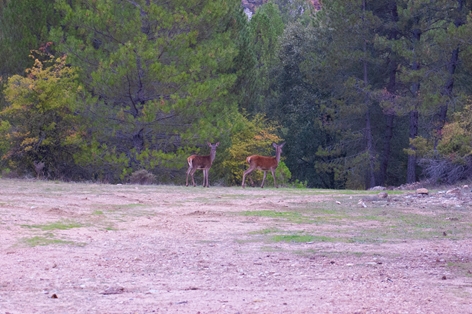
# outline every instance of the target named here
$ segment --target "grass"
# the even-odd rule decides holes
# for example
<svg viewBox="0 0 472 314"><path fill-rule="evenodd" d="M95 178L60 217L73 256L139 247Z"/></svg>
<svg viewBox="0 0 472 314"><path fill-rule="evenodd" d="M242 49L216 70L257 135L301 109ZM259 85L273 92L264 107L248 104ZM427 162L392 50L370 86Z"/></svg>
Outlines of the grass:
<svg viewBox="0 0 472 314"><path fill-rule="evenodd" d="M464 239L472 233L472 212L466 207L460 209L426 205L416 208L406 202L400 203L368 203L366 208L359 206L357 201L364 195L378 195L378 191L332 190L316 189L298 189L290 188L270 189L230 187L212 187L208 189L179 186L152 185L148 186L77 183L68 183L45 181L14 180L14 184L9 180L5 180L6 194L31 189L40 198L53 200L57 197L81 195L93 202L88 206L90 219L85 218L80 221L71 221L63 220L45 224L26 224L22 227L44 231L63 230L86 227L98 223L106 230L119 230L124 228L121 223L144 216L166 215L167 208L187 209L198 207L213 206L212 212L232 220L235 214L247 217L258 217L262 219L248 219L240 223L250 222L258 225L263 223L262 230L250 232L250 236L262 241L294 243L301 242L332 242L360 244L377 243L395 243L400 241L421 240L431 241ZM112 196L118 193L123 202L103 203L95 197L105 195ZM403 194L409 191L386 191L390 196ZM180 196L175 198L169 198L169 193ZM303 229L303 234L293 228ZM2 204L11 204L3 199ZM221 204L221 210L215 209Z"/></svg>
<svg viewBox="0 0 472 314"><path fill-rule="evenodd" d="M368 207L364 208L358 205L359 197L352 197L347 193L327 198L320 202L307 202L287 201L289 210L282 211L270 210L253 210L239 212L244 216L273 218L264 222L267 228L251 233L258 236L259 241L284 242L290 243L305 242L331 242L361 244L396 243L408 241L455 240L465 239L472 231L472 227L470 211L440 206L422 205L412 209L410 205L383 202L375 203L368 203ZM293 234L293 223L303 226L305 235ZM357 193L362 195L367 193Z"/></svg>
<svg viewBox="0 0 472 314"><path fill-rule="evenodd" d="M22 227L31 228L35 228L40 229L44 231L55 230L68 230L70 229L83 227L83 225L79 223L73 222L59 221L51 223L42 225L22 225Z"/></svg>
<svg viewBox="0 0 472 314"><path fill-rule="evenodd" d="M310 235L274 235L276 236L272 236L271 240L275 242L294 242L298 243L307 242L311 242L313 241L315 237Z"/></svg>
<svg viewBox="0 0 472 314"><path fill-rule="evenodd" d="M293 223L308 223L312 222L311 218L306 217L301 214L302 213L296 212L284 212L268 210L261 210L259 211L245 211L241 213L241 215L246 216L250 216L263 217L281 219L286 220Z"/></svg>
<svg viewBox="0 0 472 314"><path fill-rule="evenodd" d="M71 241L67 241L50 237L40 236L33 236L35 237L27 238L23 239L23 242L32 247L38 246L57 245L67 245L82 246L86 245L84 243L80 243Z"/></svg>

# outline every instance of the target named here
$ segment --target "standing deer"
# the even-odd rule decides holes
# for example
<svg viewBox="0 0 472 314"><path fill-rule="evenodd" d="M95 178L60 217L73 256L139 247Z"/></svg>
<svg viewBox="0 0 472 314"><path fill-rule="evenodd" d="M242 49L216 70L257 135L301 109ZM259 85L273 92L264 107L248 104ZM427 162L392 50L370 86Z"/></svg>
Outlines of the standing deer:
<svg viewBox="0 0 472 314"><path fill-rule="evenodd" d="M269 157L257 155L253 155L246 158L246 160L249 164L249 168L243 173L242 186L244 189L245 185L245 176L255 170L260 170L264 171L263 179L262 181L261 188L263 188L266 177L267 171L270 170L272 174L274 181L274 185L277 189L275 174L275 171L277 167L280 160L280 156L282 152L282 149L285 143L278 145L276 143L272 143L272 145L276 151L276 157Z"/></svg>
<svg viewBox="0 0 472 314"><path fill-rule="evenodd" d="M194 174L197 169L203 169L203 187L209 187L209 171L216 156L216 149L219 145L219 142L212 144L208 142L208 146L211 148L210 155L206 156L192 155L187 158L187 160L189 167L187 171L186 186L188 186L188 177L190 173L192 180L194 188L196 185L194 179Z"/></svg>

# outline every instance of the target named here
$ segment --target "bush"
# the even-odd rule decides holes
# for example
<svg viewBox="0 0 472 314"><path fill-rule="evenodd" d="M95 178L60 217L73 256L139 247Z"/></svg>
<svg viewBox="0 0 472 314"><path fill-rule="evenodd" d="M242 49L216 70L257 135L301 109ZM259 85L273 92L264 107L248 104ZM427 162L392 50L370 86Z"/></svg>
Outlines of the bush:
<svg viewBox="0 0 472 314"><path fill-rule="evenodd" d="M139 170L132 173L129 180L131 184L136 184L147 185L152 184L154 183L156 179L155 175L151 173L144 169L140 170Z"/></svg>
<svg viewBox="0 0 472 314"><path fill-rule="evenodd" d="M450 159L438 157L439 158L423 158L418 162L423 168L423 173L431 182L435 183L439 183L454 184L459 181L468 178L472 173L472 157L464 157L459 160L456 158L452 160Z"/></svg>

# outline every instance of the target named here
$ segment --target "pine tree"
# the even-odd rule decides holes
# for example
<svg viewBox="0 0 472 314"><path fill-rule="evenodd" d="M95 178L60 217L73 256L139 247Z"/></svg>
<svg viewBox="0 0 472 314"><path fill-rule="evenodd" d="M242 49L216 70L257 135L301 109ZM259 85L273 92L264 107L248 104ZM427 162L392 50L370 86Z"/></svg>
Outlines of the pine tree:
<svg viewBox="0 0 472 314"><path fill-rule="evenodd" d="M68 1L60 0L58 7L64 16L64 33L56 29L55 37L57 42L61 42L58 49L68 55L72 63L83 70L83 81L96 98L96 102L89 109L89 113L96 124L91 130L97 143L114 154L124 156L127 161L123 166L128 172L138 168L157 169L162 176L174 176L170 170L182 168L185 164L184 157L188 153L181 149L229 136L228 128L238 107L229 92L237 76L231 72L233 60L237 53L235 38L239 26L235 17L240 11L240 4L233 0L216 1L190 0L165 1L159 0L114 1L108 0L80 0L72 7Z"/></svg>

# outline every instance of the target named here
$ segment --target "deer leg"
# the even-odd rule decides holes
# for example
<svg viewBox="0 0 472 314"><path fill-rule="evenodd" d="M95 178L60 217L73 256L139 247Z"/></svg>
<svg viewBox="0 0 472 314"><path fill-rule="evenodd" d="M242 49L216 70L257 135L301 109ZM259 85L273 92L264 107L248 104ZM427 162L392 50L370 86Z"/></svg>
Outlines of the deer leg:
<svg viewBox="0 0 472 314"><path fill-rule="evenodd" d="M271 171L274 181L274 187L278 188L277 184L276 186L275 170L276 169L271 169Z"/></svg>
<svg viewBox="0 0 472 314"><path fill-rule="evenodd" d="M186 185L188 188L188 178L190 173L192 169L190 166L187 171L186 181Z"/></svg>
<svg viewBox="0 0 472 314"><path fill-rule="evenodd" d="M208 169L203 169L203 187L208 187Z"/></svg>
<svg viewBox="0 0 472 314"><path fill-rule="evenodd" d="M254 182L252 178L252 174L251 176L248 177L250 178L248 178L250 182L252 188L253 186L254 188Z"/></svg>
<svg viewBox="0 0 472 314"><path fill-rule="evenodd" d="M192 183L195 188L196 184L194 180L194 174L197 169L195 168L193 168L190 173L192 179Z"/></svg>
<svg viewBox="0 0 472 314"><path fill-rule="evenodd" d="M262 185L261 183L261 188L263 188L266 177L267 171L262 171L264 172L263 176Z"/></svg>
<svg viewBox="0 0 472 314"><path fill-rule="evenodd" d="M246 175L252 172L253 170L254 169L251 168L247 169L247 170L243 172L242 185L243 189L245 186L245 179Z"/></svg>

